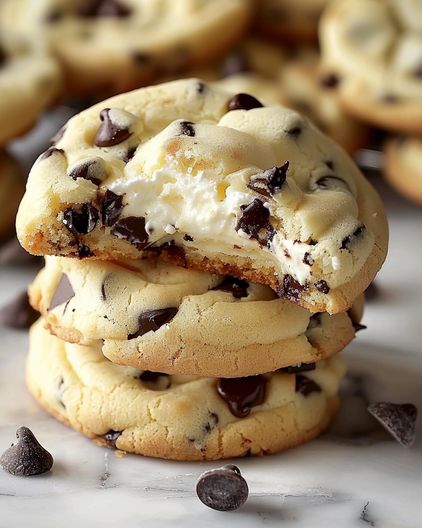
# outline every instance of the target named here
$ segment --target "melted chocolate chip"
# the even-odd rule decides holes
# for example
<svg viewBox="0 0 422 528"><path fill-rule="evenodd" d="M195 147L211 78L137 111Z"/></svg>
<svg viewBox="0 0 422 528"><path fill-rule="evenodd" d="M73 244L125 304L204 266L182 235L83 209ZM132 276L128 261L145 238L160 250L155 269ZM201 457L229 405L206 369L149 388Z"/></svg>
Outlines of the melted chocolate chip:
<svg viewBox="0 0 422 528"><path fill-rule="evenodd" d="M104 169L103 165L101 161L97 159L91 159L82 162L71 170L69 174L70 177L75 180L79 178L85 179L90 181L96 185L100 185L107 175Z"/></svg>
<svg viewBox="0 0 422 528"><path fill-rule="evenodd" d="M16 435L18 442L5 451L0 458L0 466L9 473L16 476L30 476L42 474L48 471L52 468L54 461L52 456L47 450L42 447L35 437L31 430L23 426L17 430Z"/></svg>
<svg viewBox="0 0 422 528"><path fill-rule="evenodd" d="M249 62L246 53L239 49L228 56L225 60L221 69L221 77L224 78L237 74L242 73L246 73L251 70Z"/></svg>
<svg viewBox="0 0 422 528"><path fill-rule="evenodd" d="M302 285L290 275L285 275L283 279L283 284L279 288L277 292L279 297L285 297L292 300L298 300L301 296L302 292L308 289L308 285Z"/></svg>
<svg viewBox="0 0 422 528"><path fill-rule="evenodd" d="M296 377L295 387L295 391L301 394L306 397L315 392L317 393L321 392L321 387L314 381L300 374L297 374Z"/></svg>
<svg viewBox="0 0 422 528"><path fill-rule="evenodd" d="M116 443L119 437L121 436L122 432L111 430L101 437L104 441L107 447L114 449L116 449Z"/></svg>
<svg viewBox="0 0 422 528"><path fill-rule="evenodd" d="M66 303L75 296L75 293L72 286L68 276L64 273L63 273L57 286L54 294L50 302L48 310L52 310L58 306Z"/></svg>
<svg viewBox="0 0 422 528"><path fill-rule="evenodd" d="M118 195L108 189L104 194L100 196L99 201L102 222L104 226L110 227L114 225L118 220L124 207L123 202L123 196Z"/></svg>
<svg viewBox="0 0 422 528"><path fill-rule="evenodd" d="M109 17L124 18L130 16L132 11L123 3L117 0L84 0L78 10L77 15L84 18Z"/></svg>
<svg viewBox="0 0 422 528"><path fill-rule="evenodd" d="M71 233L76 236L79 234L87 234L93 231L97 224L99 217L99 212L92 204L82 204L80 212L74 210L70 208L64 211L63 216L63 223Z"/></svg>
<svg viewBox="0 0 422 528"><path fill-rule="evenodd" d="M128 127L121 127L116 123L113 122L110 116L110 108L105 108L100 113L100 118L102 122L97 132L95 139L95 145L99 147L107 147L114 146L121 143L130 137L132 135Z"/></svg>
<svg viewBox="0 0 422 528"><path fill-rule="evenodd" d="M287 160L281 167L274 167L256 175L252 176L252 177L247 185L248 188L258 193L267 197L270 197L280 191L286 179L287 173L289 167L289 163Z"/></svg>
<svg viewBox="0 0 422 528"><path fill-rule="evenodd" d="M132 216L118 220L113 226L111 230L111 234L134 245L138 250L142 250L148 243L148 234L145 228L145 217L136 217Z"/></svg>
<svg viewBox="0 0 422 528"><path fill-rule="evenodd" d="M222 280L224 281L213 289L230 293L236 298L242 298L248 296L248 290L249 284L247 281L233 277L227 276Z"/></svg>
<svg viewBox="0 0 422 528"><path fill-rule="evenodd" d="M342 241L342 243L340 249L349 249L350 244L359 236L362 234L365 229L365 225L362 225L357 228L352 234L345 237Z"/></svg>
<svg viewBox="0 0 422 528"><path fill-rule="evenodd" d="M303 260L304 263L310 266L312 266L314 264L314 260L312 256L309 252L305 252Z"/></svg>
<svg viewBox="0 0 422 528"><path fill-rule="evenodd" d="M325 280L320 280L315 283L315 285L316 289L322 293L324 294L328 294L330 290L330 288Z"/></svg>
<svg viewBox="0 0 422 528"><path fill-rule="evenodd" d="M79 241L77 241L77 252L78 258L82 259L94 256L94 254L91 250L87 245L85 245Z"/></svg>
<svg viewBox="0 0 422 528"><path fill-rule="evenodd" d="M248 497L249 490L246 481L241 475L239 468L232 465L228 465L221 468L208 471L202 474L198 480L196 487L196 492L198 497L203 504L212 509L219 511L232 511L236 510L245 503Z"/></svg>
<svg viewBox="0 0 422 528"><path fill-rule="evenodd" d="M64 154L64 152L62 149L58 149L54 147L51 147L48 149L39 156L39 161L47 159L56 154Z"/></svg>
<svg viewBox="0 0 422 528"><path fill-rule="evenodd" d="M143 335L151 331L155 332L164 325L168 323L177 315L178 309L174 307L167 308L159 309L147 311L141 314L138 319L138 330L134 333L128 335L128 340L134 339Z"/></svg>
<svg viewBox="0 0 422 528"><path fill-rule="evenodd" d="M238 110L249 110L263 107L263 104L250 94L240 93L232 97L228 104L229 111Z"/></svg>
<svg viewBox="0 0 422 528"><path fill-rule="evenodd" d="M311 371L315 370L317 364L313 363L302 363L294 366L290 366L283 368L281 368L280 371L286 373L291 374L295 374L303 372Z"/></svg>
<svg viewBox="0 0 422 528"><path fill-rule="evenodd" d="M254 376L239 378L222 378L218 380L217 387L217 391L221 398L227 403L230 410L233 415L239 418L243 418L249 415L252 407L262 404L265 400L266 386L266 379L263 375Z"/></svg>
<svg viewBox="0 0 422 528"><path fill-rule="evenodd" d="M332 73L328 73L324 75L319 79L319 83L323 88L332 89L336 88L339 84L340 80L338 76Z"/></svg>
<svg viewBox="0 0 422 528"><path fill-rule="evenodd" d="M270 213L269 209L265 207L262 201L258 199L254 199L250 204L241 206L242 215L239 219L235 228L237 231L241 230L250 236L250 238L257 240L262 245L267 245L269 241L273 238L275 232L269 221L270 217Z"/></svg>
<svg viewBox="0 0 422 528"><path fill-rule="evenodd" d="M194 123L187 121L181 121L179 124L180 135L195 137L195 134Z"/></svg>
<svg viewBox="0 0 422 528"><path fill-rule="evenodd" d="M29 302L27 293L24 290L8 303L0 308L0 325L15 329L27 329L39 318L39 314L33 309Z"/></svg>
<svg viewBox="0 0 422 528"><path fill-rule="evenodd" d="M369 413L376 418L381 425L392 435L394 439L404 447L408 448L412 446L416 437L416 426L417 410L416 406L410 403L401 404L397 404L389 402L373 402L368 407Z"/></svg>
<svg viewBox="0 0 422 528"><path fill-rule="evenodd" d="M194 241L193 237L187 234L186 233L183 237L183 240L188 242L192 242Z"/></svg>

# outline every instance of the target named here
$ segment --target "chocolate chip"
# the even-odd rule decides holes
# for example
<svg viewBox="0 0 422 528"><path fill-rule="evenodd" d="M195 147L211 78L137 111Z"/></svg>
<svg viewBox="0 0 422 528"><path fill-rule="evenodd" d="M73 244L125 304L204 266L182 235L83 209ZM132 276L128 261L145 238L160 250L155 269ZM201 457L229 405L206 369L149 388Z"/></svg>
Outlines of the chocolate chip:
<svg viewBox="0 0 422 528"><path fill-rule="evenodd" d="M314 191L318 189L327 190L337 191L346 190L350 191L350 187L343 179L333 175L328 175L318 179L314 184L310 186L311 190Z"/></svg>
<svg viewBox="0 0 422 528"><path fill-rule="evenodd" d="M339 84L340 80L338 76L336 74L332 73L328 73L319 78L319 83L323 88L332 89L336 88Z"/></svg>
<svg viewBox="0 0 422 528"><path fill-rule="evenodd" d="M137 148L137 146L129 148L127 152L125 157L123 159L124 162L127 163L133 158L136 152Z"/></svg>
<svg viewBox="0 0 422 528"><path fill-rule="evenodd" d="M359 236L362 234L365 229L365 225L362 225L357 228L352 234L345 237L342 241L342 243L340 249L349 249L350 244Z"/></svg>
<svg viewBox="0 0 422 528"><path fill-rule="evenodd" d="M207 86L204 82L200 81L196 83L196 89L197 93L202 94L204 93L207 88Z"/></svg>
<svg viewBox="0 0 422 528"><path fill-rule="evenodd" d="M249 110L263 107L263 104L250 94L240 93L232 97L228 104L229 111L238 110Z"/></svg>
<svg viewBox="0 0 422 528"><path fill-rule="evenodd" d="M168 377L168 374L157 372L147 371L147 370L142 372L137 378L145 382L156 382L159 378L164 376Z"/></svg>
<svg viewBox="0 0 422 528"><path fill-rule="evenodd" d="M56 154L64 154L64 152L62 149L58 149L54 147L51 147L48 149L40 155L38 159L39 161L47 159Z"/></svg>
<svg viewBox="0 0 422 528"><path fill-rule="evenodd" d="M330 290L330 288L326 281L324 280L320 280L315 283L315 285L316 289L322 293L324 294L328 294Z"/></svg>
<svg viewBox="0 0 422 528"><path fill-rule="evenodd" d="M113 226L111 230L111 234L134 245L138 250L142 250L148 243L148 234L145 228L145 217L136 217L132 216L118 220Z"/></svg>
<svg viewBox="0 0 422 528"><path fill-rule="evenodd" d="M227 57L223 63L221 70L221 78L225 78L236 74L249 72L251 70L248 58L245 52L239 49L232 53Z"/></svg>
<svg viewBox="0 0 422 528"><path fill-rule="evenodd" d="M77 244L77 252L78 258L82 259L95 256L94 255L94 254L88 246L78 241Z"/></svg>
<svg viewBox="0 0 422 528"><path fill-rule="evenodd" d="M193 237L187 234L186 233L183 237L183 241L184 240L188 242L192 242L194 241Z"/></svg>
<svg viewBox="0 0 422 528"><path fill-rule="evenodd" d="M280 286L277 292L279 297L285 297L292 300L298 300L301 296L302 292L308 289L308 285L302 285L290 275L284 275L283 282Z"/></svg>
<svg viewBox="0 0 422 528"><path fill-rule="evenodd" d="M80 178L88 180L98 186L104 181L107 176L104 166L104 161L100 158L92 158L84 161L77 165L69 172L69 176L74 180Z"/></svg>
<svg viewBox="0 0 422 528"><path fill-rule="evenodd" d="M62 221L69 231L76 236L79 234L87 234L93 231L97 224L99 217L99 212L92 204L83 204L79 212L69 208L63 212L63 219Z"/></svg>
<svg viewBox="0 0 422 528"><path fill-rule="evenodd" d="M205 472L199 478L196 485L196 492L198 497L203 504L212 509L219 511L233 511L238 509L246 502L249 492L247 484L237 467L232 465L228 465L220 468Z"/></svg>
<svg viewBox="0 0 422 528"><path fill-rule="evenodd" d="M107 447L114 449L116 449L116 443L119 437L121 436L122 432L111 430L104 435L102 437Z"/></svg>
<svg viewBox="0 0 422 528"><path fill-rule="evenodd" d="M412 446L415 440L416 434L415 428L417 415L417 409L415 405L409 403L405 404L396 404L389 402L377 402L369 404L368 409L369 413L377 419L378 421L402 446L407 448Z"/></svg>
<svg viewBox="0 0 422 528"><path fill-rule="evenodd" d="M248 296L248 290L249 284L247 281L240 279L234 277L226 276L220 284L212 289L230 293L236 298L242 298Z"/></svg>
<svg viewBox="0 0 422 528"><path fill-rule="evenodd" d="M194 123L187 121L181 121L179 124L180 135L195 137L195 134Z"/></svg>
<svg viewBox="0 0 422 528"><path fill-rule="evenodd" d="M111 17L124 18L130 16L132 11L123 3L117 0L85 0L78 9L77 14L78 16L87 18L98 17Z"/></svg>
<svg viewBox="0 0 422 528"><path fill-rule="evenodd" d="M31 307L26 291L19 294L5 305L0 308L0 325L15 329L27 329L39 318L39 314Z"/></svg>
<svg viewBox="0 0 422 528"><path fill-rule="evenodd" d="M104 226L110 227L114 225L118 220L124 207L123 202L123 196L118 195L113 192L107 189L106 192L100 196L98 201L100 209L102 222Z"/></svg>
<svg viewBox="0 0 422 528"><path fill-rule="evenodd" d="M209 411L208 416L208 420L204 426L204 431L207 435L208 434L217 426L219 422L219 418L217 414Z"/></svg>
<svg viewBox="0 0 422 528"><path fill-rule="evenodd" d="M258 193L267 197L270 197L280 191L286 179L287 173L289 167L289 163L287 160L281 167L274 167L256 175L252 176L247 186L250 189Z"/></svg>
<svg viewBox="0 0 422 528"><path fill-rule="evenodd" d="M227 403L230 410L233 415L239 418L244 418L249 415L252 407L262 404L265 400L266 386L266 378L260 375L247 377L237 378L222 378L217 381L217 391L221 398Z"/></svg>
<svg viewBox="0 0 422 528"><path fill-rule="evenodd" d="M63 273L57 286L54 294L52 298L48 309L52 310L58 306L66 303L76 295L71 284L68 276L64 273Z"/></svg>
<svg viewBox="0 0 422 528"><path fill-rule="evenodd" d="M50 142L53 146L57 144L63 137L66 131L67 125L63 125L58 131L51 139Z"/></svg>
<svg viewBox="0 0 422 528"><path fill-rule="evenodd" d="M301 394L306 397L315 392L317 393L321 392L320 386L314 381L307 377L300 374L296 374L295 391Z"/></svg>
<svg viewBox="0 0 422 528"><path fill-rule="evenodd" d="M100 118L102 122L97 132L95 139L95 145L99 147L107 147L114 146L121 143L130 137L131 135L129 128L120 126L111 119L110 113L112 109L107 108L100 111Z"/></svg>
<svg viewBox="0 0 422 528"><path fill-rule="evenodd" d="M329 169L334 170L334 165L333 161L329 160L324 162Z"/></svg>
<svg viewBox="0 0 422 528"><path fill-rule="evenodd" d="M22 426L17 430L16 435L18 442L5 451L0 458L0 466L9 473L16 476L30 476L42 474L50 470L53 465L53 457L48 451L41 446L30 429L26 427Z"/></svg>
<svg viewBox="0 0 422 528"><path fill-rule="evenodd" d="M268 208L264 206L263 202L259 199L255 199L250 204L241 206L242 215L239 219L235 228L237 231L241 230L250 236L250 238L257 240L262 245L267 245L269 241L273 238L275 232L269 221L270 217L270 212Z"/></svg>
<svg viewBox="0 0 422 528"><path fill-rule="evenodd" d="M312 256L309 252L305 252L303 259L303 262L308 265L311 266L314 264L314 260Z"/></svg>
<svg viewBox="0 0 422 528"><path fill-rule="evenodd" d="M302 133L302 127L298 126L296 126L287 130L286 133L290 136L296 138Z"/></svg>
<svg viewBox="0 0 422 528"><path fill-rule="evenodd" d="M295 374L303 372L311 371L315 370L317 364L313 363L302 363L294 366L290 366L279 369L282 372L289 374Z"/></svg>
<svg viewBox="0 0 422 528"><path fill-rule="evenodd" d="M138 328L136 332L128 335L128 340L134 339L143 335L151 331L155 332L161 327L169 322L177 315L178 309L174 307L168 307L170 308L157 309L144 312L139 316L138 321Z"/></svg>

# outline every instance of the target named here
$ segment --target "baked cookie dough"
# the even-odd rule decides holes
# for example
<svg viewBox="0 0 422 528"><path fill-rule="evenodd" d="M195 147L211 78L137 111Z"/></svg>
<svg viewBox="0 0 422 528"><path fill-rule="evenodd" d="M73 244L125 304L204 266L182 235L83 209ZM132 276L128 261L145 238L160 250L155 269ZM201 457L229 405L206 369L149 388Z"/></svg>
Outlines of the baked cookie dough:
<svg viewBox="0 0 422 528"><path fill-rule="evenodd" d="M331 316L325 313L311 315L309 311L284 299L279 299L269 287L229 277L224 277L177 267L155 260L146 260L120 264L101 261L77 261L67 258L47 257L45 266L29 289L32 306L43 314L46 327L54 334L67 341L85 345L100 343L103 353L114 363L162 372L217 377L234 377L255 375L298 364L317 362L342 350L354 336L354 315L338 314Z"/></svg>
<svg viewBox="0 0 422 528"><path fill-rule="evenodd" d="M15 223L15 219L17 210L25 189L23 176L20 168L18 164L8 153L0 150L0 242L4 242L4 240L12 234Z"/></svg>
<svg viewBox="0 0 422 528"><path fill-rule="evenodd" d="M213 460L238 456L272 454L301 444L314 438L327 427L338 407L338 387L344 372L343 362L337 357L319 363L315 370L290 374L281 372L234 380L161 375L115 365L103 356L99 347L86 347L65 343L45 330L41 319L30 331L30 351L27 366L27 383L32 394L47 411L61 421L105 446L148 456L181 460Z"/></svg>
<svg viewBox="0 0 422 528"><path fill-rule="evenodd" d="M402 137L389 140L385 147L385 175L390 184L401 194L410 200L418 204L422 204L422 137Z"/></svg>
<svg viewBox="0 0 422 528"><path fill-rule="evenodd" d="M233 45L245 30L250 18L252 6L250 0L22 0L5 0L2 4L0 17L3 33L11 40L23 37L30 41L35 39L44 41L53 54L60 60L66 74L66 88L68 92L80 95L97 95L101 93L118 93L150 83L163 75L180 72L189 67L198 66L223 53Z"/></svg>
<svg viewBox="0 0 422 528"><path fill-rule="evenodd" d="M322 17L320 29L320 39L324 69L337 83L337 91L344 108L354 116L374 125L391 130L411 134L422 133L422 5L421 1L397 0L339 0L331 3Z"/></svg>
<svg viewBox="0 0 422 528"><path fill-rule="evenodd" d="M69 121L56 145L40 156L32 169L17 220L18 238L30 253L110 260L135 259L152 253L177 264L225 275L231 275L271 286L279 294L315 312L324 311L335 313L347 310L373 279L385 257L387 246L387 225L383 205L378 195L347 155L300 114L280 106L264 107L258 100L247 94L233 95L194 79L164 84L117 96L82 112Z"/></svg>

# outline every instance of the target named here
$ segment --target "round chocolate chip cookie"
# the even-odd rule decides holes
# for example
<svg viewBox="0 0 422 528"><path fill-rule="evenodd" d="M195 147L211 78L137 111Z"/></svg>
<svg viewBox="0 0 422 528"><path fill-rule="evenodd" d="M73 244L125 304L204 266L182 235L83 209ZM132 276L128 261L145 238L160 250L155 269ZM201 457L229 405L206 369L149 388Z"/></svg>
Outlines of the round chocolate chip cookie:
<svg viewBox="0 0 422 528"><path fill-rule="evenodd" d="M320 35L324 68L328 75L337 79L337 91L344 108L353 115L367 122L387 129L411 134L422 133L422 3L418 1L390 0L340 0L331 3L324 14L321 22Z"/></svg>
<svg viewBox="0 0 422 528"><path fill-rule="evenodd" d="M422 137L401 137L388 141L385 148L385 175L390 184L401 194L410 200L418 204L422 204Z"/></svg>
<svg viewBox="0 0 422 528"><path fill-rule="evenodd" d="M30 351L27 367L27 382L30 390L41 405L56 418L105 446L148 456L182 460L212 460L238 456L272 454L301 444L314 438L326 428L338 408L338 387L344 372L343 362L337 357L322 362L313 370L289 373L282 371L248 378L220 379L179 376L171 376L114 365L103 356L99 347L86 347L65 343L45 330L41 319L31 330Z"/></svg>
<svg viewBox="0 0 422 528"><path fill-rule="evenodd" d="M345 153L300 114L279 106L264 107L260 101L248 94L230 94L195 79L167 83L117 96L93 107L72 118L61 132L55 145L40 156L32 169L17 220L18 238L29 253L115 260L154 255L174 263L218 274L234 276L271 286L278 294L315 312L337 313L349 309L356 297L366 289L383 262L387 248L387 225L383 205L376 192Z"/></svg>
<svg viewBox="0 0 422 528"><path fill-rule="evenodd" d="M354 336L355 317L344 313L331 316L325 313L312 315L308 310L283 299L278 299L270 288L231 277L224 277L177 267L155 260L146 260L120 264L97 261L77 261L65 258L48 257L44 268L30 287L31 304L43 314L46 327L54 334L67 341L87 345L101 341L103 353L114 363L162 372L215 377L234 377L255 375L302 363L313 363L341 351Z"/></svg>
<svg viewBox="0 0 422 528"><path fill-rule="evenodd" d="M9 154L4 151L0 151L0 241L6 238L13 233L16 214L19 204L24 192L24 179L18 164Z"/></svg>
<svg viewBox="0 0 422 528"><path fill-rule="evenodd" d="M62 86L62 74L56 61L41 51L17 42L13 45L8 46L5 42L0 42L0 145L4 145L10 140L28 131L35 123L41 112L57 98Z"/></svg>
<svg viewBox="0 0 422 528"><path fill-rule="evenodd" d="M224 52L234 44L246 27L251 14L251 0L40 0L4 0L0 18L3 31L8 38L25 37L29 40L42 39L63 65L66 75L66 90L81 95L96 95L100 93L117 93L150 83L160 76L174 74L190 67L197 66Z"/></svg>

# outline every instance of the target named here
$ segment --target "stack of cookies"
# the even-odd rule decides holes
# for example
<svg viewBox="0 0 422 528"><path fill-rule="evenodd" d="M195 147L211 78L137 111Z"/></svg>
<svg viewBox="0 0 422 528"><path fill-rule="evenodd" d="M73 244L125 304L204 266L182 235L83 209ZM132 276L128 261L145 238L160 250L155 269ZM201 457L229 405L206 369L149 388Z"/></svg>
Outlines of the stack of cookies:
<svg viewBox="0 0 422 528"><path fill-rule="evenodd" d="M338 391L345 367L337 355L354 336L362 311L362 294L384 262L387 246L387 225L381 200L344 151L298 113L280 106L268 106L251 95L226 91L194 78L167 83L116 96L73 117L55 138L53 146L38 158L32 170L17 219L18 236L24 248L34 254L47 256L45 266L30 288L30 300L42 317L31 330L27 377L29 388L41 405L62 422L107 446L144 455L181 460L213 459L274 453L312 439L328 426L339 406Z"/></svg>

